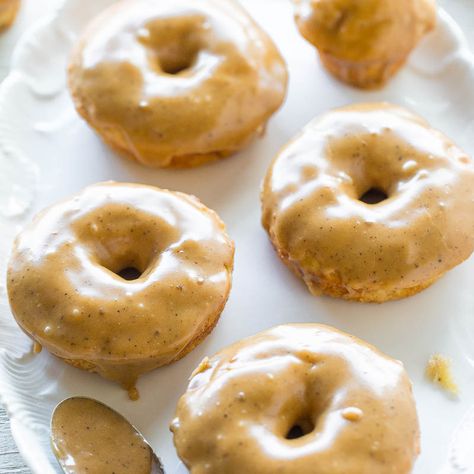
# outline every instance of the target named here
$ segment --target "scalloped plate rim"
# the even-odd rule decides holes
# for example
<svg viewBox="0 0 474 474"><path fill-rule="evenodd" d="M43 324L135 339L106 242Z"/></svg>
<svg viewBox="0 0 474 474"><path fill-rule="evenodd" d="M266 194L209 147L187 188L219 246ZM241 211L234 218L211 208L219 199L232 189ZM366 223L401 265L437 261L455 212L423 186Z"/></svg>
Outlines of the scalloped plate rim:
<svg viewBox="0 0 474 474"><path fill-rule="evenodd" d="M63 9L70 0L63 0L61 6L56 11L36 22L32 28L21 37L14 51L11 71L0 86L0 105L4 101L11 87L13 87L20 76L22 75L21 70L18 66L20 52L22 52L25 45L40 32L57 21ZM27 440L19 438L22 434L34 428L28 427L26 423L22 420L21 414L13 408L14 402L14 391L0 384L0 402L5 408L10 418L12 427L12 435L25 461L33 472L39 472L40 467L34 464L35 458L28 453L26 448ZM447 25L450 32L458 43L459 55L461 60L470 64L471 68L471 76L474 76L474 55L470 50L466 39L461 29L457 24L444 10L440 8L439 14ZM9 145L5 135L0 134L0 160L5 158L2 150ZM14 358L21 358L28 355L27 353L9 354L7 350L0 346L0 359L4 357L6 353L10 355ZM2 110L0 110L0 126L7 122ZM10 323L14 325L13 321L5 321L0 312L0 324Z"/></svg>

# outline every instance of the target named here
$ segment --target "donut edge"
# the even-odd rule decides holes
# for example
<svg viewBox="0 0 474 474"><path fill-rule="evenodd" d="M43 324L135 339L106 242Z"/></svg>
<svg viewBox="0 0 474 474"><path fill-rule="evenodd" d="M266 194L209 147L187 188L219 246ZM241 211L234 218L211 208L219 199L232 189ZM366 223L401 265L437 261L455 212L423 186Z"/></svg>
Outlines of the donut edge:
<svg viewBox="0 0 474 474"><path fill-rule="evenodd" d="M0 15L0 32L2 32L10 27L14 22L18 13L20 6L20 0L14 0L4 13Z"/></svg>

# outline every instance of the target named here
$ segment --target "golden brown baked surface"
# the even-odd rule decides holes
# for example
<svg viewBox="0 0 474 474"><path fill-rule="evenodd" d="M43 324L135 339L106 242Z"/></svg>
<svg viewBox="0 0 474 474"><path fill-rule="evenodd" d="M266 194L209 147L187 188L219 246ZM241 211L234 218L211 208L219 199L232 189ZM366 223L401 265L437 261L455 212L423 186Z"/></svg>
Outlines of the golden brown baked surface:
<svg viewBox="0 0 474 474"><path fill-rule="evenodd" d="M411 384L401 363L386 356L362 341L329 327L315 324L300 324L279 326L244 340L224 349L209 359L205 359L192 375L187 391L180 399L171 427L177 452L192 474L237 474L248 473L271 474L409 474L419 451L419 428Z"/></svg>
<svg viewBox="0 0 474 474"><path fill-rule="evenodd" d="M297 137L282 149L267 172L262 191L263 224L281 258L307 285L310 291L348 299L380 302L413 294L428 286L448 270L468 258L474 249L474 165L471 159L444 135L430 127L424 120L405 109L390 104L376 103L356 105L334 110L310 122ZM377 203L366 203L367 191L377 191L381 194Z"/></svg>
<svg viewBox="0 0 474 474"><path fill-rule="evenodd" d="M404 63L407 57L423 35L434 28L436 20L435 0L294 0L296 21L301 34L318 49L323 63L328 70L340 80L359 87L377 87L383 85Z"/></svg>
<svg viewBox="0 0 474 474"><path fill-rule="evenodd" d="M69 69L69 85L77 110L112 148L121 154L148 166L163 167L169 166L182 167L194 166L232 154L263 133L267 121L283 102L286 93L287 79L286 65L273 42L234 0L137 0L114 4L94 21L86 30L72 56Z"/></svg>
<svg viewBox="0 0 474 474"><path fill-rule="evenodd" d="M20 327L31 337L57 356L76 367L96 372L132 390L139 374L179 359L196 346L214 327L225 304L230 290L234 248L219 217L193 197L148 186L123 183L100 183L86 188L80 193L43 211L16 239L8 268L8 292L12 311Z"/></svg>
<svg viewBox="0 0 474 474"><path fill-rule="evenodd" d="M15 19L17 15L20 5L20 0L0 0L0 31L1 31L11 26Z"/></svg>

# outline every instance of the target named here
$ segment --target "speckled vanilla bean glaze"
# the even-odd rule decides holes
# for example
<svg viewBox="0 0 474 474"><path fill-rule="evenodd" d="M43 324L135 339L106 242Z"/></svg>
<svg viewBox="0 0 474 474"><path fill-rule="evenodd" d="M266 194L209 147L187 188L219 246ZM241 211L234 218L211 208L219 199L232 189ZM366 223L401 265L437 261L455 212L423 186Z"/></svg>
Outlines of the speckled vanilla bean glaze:
<svg viewBox="0 0 474 474"><path fill-rule="evenodd" d="M357 105L334 110L310 122L298 137L281 150L268 171L262 189L263 224L282 260L303 279L312 292L361 301L381 301L408 296L428 286L447 271L470 256L474 248L474 165L471 159L445 136L432 128L421 118L402 108L390 104L376 103ZM389 197L378 204L368 204L358 199L370 188L379 188Z"/></svg>
<svg viewBox="0 0 474 474"><path fill-rule="evenodd" d="M362 88L380 87L403 65L409 54L423 36L435 27L436 19L435 0L293 0L295 5L295 18L301 34L318 49L323 64L334 76L343 81Z"/></svg>
<svg viewBox="0 0 474 474"><path fill-rule="evenodd" d="M186 392L181 398L171 427L177 452L192 474L315 474L409 474L419 451L419 429L411 384L401 363L386 356L362 341L329 327L315 324L279 326L239 342L204 360L194 373ZM288 436L294 426L299 426L299 437Z"/></svg>
<svg viewBox="0 0 474 474"><path fill-rule="evenodd" d="M76 397L65 400L55 409L51 423L51 434L52 446L65 473L70 474L152 474L152 450L143 438L125 418L105 405L92 399Z"/></svg>
<svg viewBox="0 0 474 474"><path fill-rule="evenodd" d="M72 55L69 71L69 85L77 109L106 142L122 154L150 166L193 166L231 154L244 146L254 137L262 134L269 118L281 105L286 93L287 79L286 65L273 42L234 0L137 0L118 2L100 15L86 30Z"/></svg>
<svg viewBox="0 0 474 474"><path fill-rule="evenodd" d="M199 343L214 327L225 304L230 290L234 248L219 217L193 197L148 186L122 183L100 183L86 188L76 196L53 206L40 213L16 238L8 269L8 292L12 311L19 325L28 335L55 355L78 367L96 372L109 379L119 382L134 395L133 387L139 374L181 358ZM128 281L118 274L130 266L138 271L139 278Z"/></svg>

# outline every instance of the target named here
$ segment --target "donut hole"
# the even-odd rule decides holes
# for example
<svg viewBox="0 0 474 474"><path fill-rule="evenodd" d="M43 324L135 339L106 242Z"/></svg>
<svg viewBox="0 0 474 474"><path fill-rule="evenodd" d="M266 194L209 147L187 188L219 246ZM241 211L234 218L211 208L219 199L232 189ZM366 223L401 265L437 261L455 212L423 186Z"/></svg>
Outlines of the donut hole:
<svg viewBox="0 0 474 474"><path fill-rule="evenodd" d="M285 437L288 440L292 440L301 438L309 434L313 431L315 427L313 422L309 419L302 419L293 424L288 431Z"/></svg>
<svg viewBox="0 0 474 474"><path fill-rule="evenodd" d="M128 281L135 281L145 276L156 260L160 255L152 249L143 248L144 252L139 254L126 248L125 248L114 254L109 255L99 259L98 262L101 266L123 280Z"/></svg>
<svg viewBox="0 0 474 474"><path fill-rule="evenodd" d="M359 197L359 201L372 205L381 203L389 197L385 191L379 188L375 187L371 187L366 191Z"/></svg>
<svg viewBox="0 0 474 474"><path fill-rule="evenodd" d="M188 71L196 64L198 57L204 46L204 38L207 27L205 19L199 15L191 15L187 16L180 16L175 18L157 19L149 23L139 36L139 40L146 48L151 67L158 72L170 75L176 75Z"/></svg>
<svg viewBox="0 0 474 474"><path fill-rule="evenodd" d="M109 235L106 241L96 242L95 252L95 258L98 264L124 281L135 281L146 276L159 258L161 254L161 249L152 238L135 239L129 235L117 236Z"/></svg>
<svg viewBox="0 0 474 474"><path fill-rule="evenodd" d="M110 204L87 214L80 220L76 222L74 228L77 240L92 263L122 281L133 281L146 278L159 262L165 249L178 239L177 230L169 223L147 213L130 206L118 204L114 205Z"/></svg>
<svg viewBox="0 0 474 474"><path fill-rule="evenodd" d="M118 271L116 274L125 280L130 281L136 280L141 277L142 274L144 273L135 267L131 266L128 266Z"/></svg>
<svg viewBox="0 0 474 474"><path fill-rule="evenodd" d="M162 71L167 74L172 75L176 75L189 69L195 64L199 51L187 48L179 54L180 53L172 54L162 54L159 58L159 64Z"/></svg>
<svg viewBox="0 0 474 474"><path fill-rule="evenodd" d="M105 238L96 241L88 242L87 245L92 262L99 267L123 281L127 281L132 282L145 277L156 264L160 257L162 248L150 239L136 240L127 236L119 237L115 239L113 233Z"/></svg>

